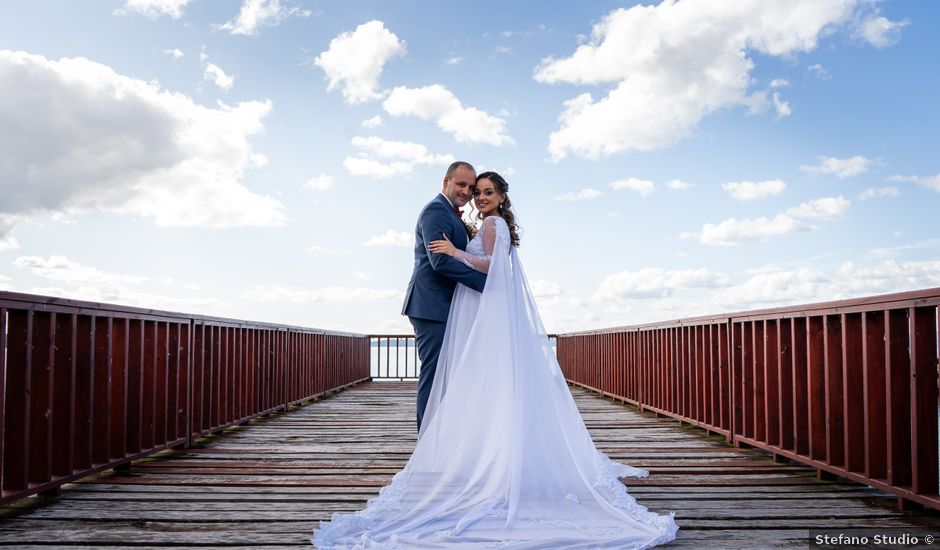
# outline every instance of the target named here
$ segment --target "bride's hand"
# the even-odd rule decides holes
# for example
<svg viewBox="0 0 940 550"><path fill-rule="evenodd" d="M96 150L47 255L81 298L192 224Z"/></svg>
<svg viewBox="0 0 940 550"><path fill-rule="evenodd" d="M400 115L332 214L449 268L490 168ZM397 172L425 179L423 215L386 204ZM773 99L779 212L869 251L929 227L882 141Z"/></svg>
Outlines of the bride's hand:
<svg viewBox="0 0 940 550"><path fill-rule="evenodd" d="M450 256L454 256L456 249L454 245L449 240L445 233L444 236L443 234L444 240L439 240L431 241L428 248L429 252L439 254L446 254Z"/></svg>

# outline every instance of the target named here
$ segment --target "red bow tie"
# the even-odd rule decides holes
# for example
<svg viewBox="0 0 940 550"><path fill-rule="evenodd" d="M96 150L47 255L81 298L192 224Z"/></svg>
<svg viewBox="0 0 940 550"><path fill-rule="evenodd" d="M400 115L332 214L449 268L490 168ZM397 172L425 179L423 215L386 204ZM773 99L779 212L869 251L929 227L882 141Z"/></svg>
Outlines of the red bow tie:
<svg viewBox="0 0 940 550"><path fill-rule="evenodd" d="M462 212L458 207L454 206L454 211L457 216L462 219Z"/></svg>

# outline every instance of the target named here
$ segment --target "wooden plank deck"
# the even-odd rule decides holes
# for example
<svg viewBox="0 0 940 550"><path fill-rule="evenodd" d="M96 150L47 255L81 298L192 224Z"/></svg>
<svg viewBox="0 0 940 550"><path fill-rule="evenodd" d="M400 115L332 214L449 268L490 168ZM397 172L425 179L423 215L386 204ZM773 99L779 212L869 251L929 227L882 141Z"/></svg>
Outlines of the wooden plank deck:
<svg viewBox="0 0 940 550"><path fill-rule="evenodd" d="M359 510L405 463L415 443L413 383L370 382L283 414L260 419L199 443L197 448L172 451L134 464L129 472L110 473L67 486L59 497L34 499L3 511L0 521L0 546L23 548L96 548L107 547L188 548L192 547L261 548L308 547L312 529L332 512ZM581 388L571 388L596 444L613 458L651 471L649 479L627 481L633 496L657 512L675 511L681 532L670 547L723 548L806 547L809 528L927 527L940 533L940 517L932 512L898 512L895 497L853 483L820 481L809 467L775 463L764 452L728 447L722 438L598 397Z"/></svg>

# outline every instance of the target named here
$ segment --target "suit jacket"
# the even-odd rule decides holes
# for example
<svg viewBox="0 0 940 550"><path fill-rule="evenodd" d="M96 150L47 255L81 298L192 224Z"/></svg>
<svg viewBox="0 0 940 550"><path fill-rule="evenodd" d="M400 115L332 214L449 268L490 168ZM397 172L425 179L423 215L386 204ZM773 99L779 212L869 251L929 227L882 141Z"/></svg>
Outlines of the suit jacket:
<svg viewBox="0 0 940 550"><path fill-rule="evenodd" d="M446 321L457 282L481 292L485 284L486 275L475 270L446 254L432 254L427 251L431 241L443 239L444 233L456 247L463 250L467 244L467 231L464 224L455 214L452 206L442 194L438 195L426 205L419 215L415 230L416 234L414 253L414 270L406 292L402 313L407 316L437 321Z"/></svg>

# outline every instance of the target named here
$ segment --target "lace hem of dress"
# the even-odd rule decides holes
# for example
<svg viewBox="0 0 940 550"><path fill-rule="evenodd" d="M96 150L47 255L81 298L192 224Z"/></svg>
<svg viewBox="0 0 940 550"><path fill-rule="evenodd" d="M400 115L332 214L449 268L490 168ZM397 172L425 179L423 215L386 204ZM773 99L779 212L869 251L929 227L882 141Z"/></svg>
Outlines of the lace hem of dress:
<svg viewBox="0 0 940 550"><path fill-rule="evenodd" d="M353 533L365 533L372 529L378 516L384 513L392 511L400 511L402 507L401 497L407 486L407 479L410 475L407 467L394 476L391 483L381 488L378 496L368 501L365 509L351 514L345 513L334 513L329 521L321 521L319 527L313 530L312 544L320 550L333 549L336 541ZM400 545L392 543L387 548L398 550Z"/></svg>
<svg viewBox="0 0 940 550"><path fill-rule="evenodd" d="M620 478L645 478L649 476L648 471L616 462L598 450L595 461L596 478L593 487L604 490L610 498L611 504L625 511L645 525L655 526L665 530L662 537L657 538L659 544L675 538L678 527L674 520L674 512L662 515L649 511L647 507L639 504L633 496L628 493ZM647 547L656 546L652 544Z"/></svg>
<svg viewBox="0 0 940 550"><path fill-rule="evenodd" d="M629 494L619 478L644 478L650 475L647 471L618 463L598 451L596 455L594 489L602 493L603 497L614 506L622 510L642 524L655 528L660 534L636 550L654 547L674 539L678 530L673 513L662 515L650 511ZM407 467L393 477L392 482L381 489L378 496L368 501L366 509L353 513L334 513L330 520L321 522L313 532L312 542L319 550L330 550L336 548L336 541L358 534L363 545L369 542L367 533L374 529L377 520L386 512L403 511L402 496L406 489L410 474ZM608 525L594 526L587 530L598 536L615 536L623 530L622 524L613 522ZM493 499L486 503L484 515L491 518L503 516L505 503L504 499ZM535 519L530 522L537 526L556 526L564 524L561 520ZM505 540L493 544L491 548L501 548L528 541L520 540ZM458 534L455 529L443 529L435 534L444 538ZM383 547L398 550L404 547L392 541L382 541ZM573 494L565 494L564 499L580 505L578 497ZM343 542L343 547L348 547L348 543Z"/></svg>

